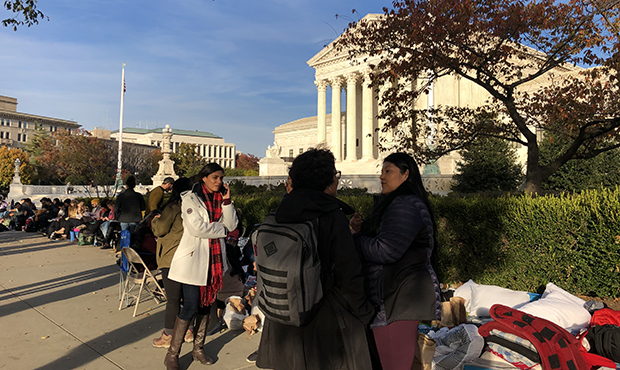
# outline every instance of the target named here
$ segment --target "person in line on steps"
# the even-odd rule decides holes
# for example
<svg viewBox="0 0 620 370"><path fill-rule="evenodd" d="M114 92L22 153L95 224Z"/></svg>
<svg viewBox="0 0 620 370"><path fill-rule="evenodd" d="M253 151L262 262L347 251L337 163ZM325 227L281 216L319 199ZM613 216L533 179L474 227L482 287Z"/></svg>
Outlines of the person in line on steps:
<svg viewBox="0 0 620 370"><path fill-rule="evenodd" d="M183 235L171 263L168 278L182 284L184 304L175 321L171 342L165 360L166 370L179 370L179 355L183 341L191 320L196 314L195 331L192 354L194 360L206 365L214 363L203 351L211 304L215 301L217 293L222 287L223 274L227 272L225 238L227 234L237 226L237 217L231 199L230 189L223 183L224 169L216 163L209 163L202 168L198 175L199 180L191 190L182 195L181 206L181 215L183 222Z"/></svg>

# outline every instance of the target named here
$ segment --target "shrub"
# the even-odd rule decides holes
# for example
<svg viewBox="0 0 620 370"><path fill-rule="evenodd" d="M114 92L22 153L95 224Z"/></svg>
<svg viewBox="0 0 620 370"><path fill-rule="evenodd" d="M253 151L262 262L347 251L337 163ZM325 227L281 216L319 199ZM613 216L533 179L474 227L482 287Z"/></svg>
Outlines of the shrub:
<svg viewBox="0 0 620 370"><path fill-rule="evenodd" d="M535 196L521 194L496 196L472 195L465 197L445 197L431 196L430 200L433 207L438 229L438 251L440 272L446 282L450 283L472 279L478 283L491 284L524 291L535 291L551 282L575 294L583 294L602 297L620 297L620 186L610 189L601 188L574 194ZM241 208L247 221L246 226L251 226L262 221L266 215L275 210L282 197L279 193L266 191L252 195L233 195L236 205ZM370 213L374 200L371 194L340 196L364 218Z"/></svg>
<svg viewBox="0 0 620 370"><path fill-rule="evenodd" d="M485 191L515 191L521 183L523 178L520 166L516 162L516 151L507 141L495 138L488 138L479 138L468 148L459 152L463 160L457 163L457 174L454 175L455 184L451 190L462 193L471 193Z"/></svg>
<svg viewBox="0 0 620 370"><path fill-rule="evenodd" d="M602 153L590 159L576 159L570 160L549 177L543 181L542 187L546 190L555 191L562 191L577 192L588 189L594 189L600 187L613 187L620 184L620 149L614 150ZM548 134L540 144L541 165L547 165L551 159L556 158L568 147L569 143L561 139Z"/></svg>

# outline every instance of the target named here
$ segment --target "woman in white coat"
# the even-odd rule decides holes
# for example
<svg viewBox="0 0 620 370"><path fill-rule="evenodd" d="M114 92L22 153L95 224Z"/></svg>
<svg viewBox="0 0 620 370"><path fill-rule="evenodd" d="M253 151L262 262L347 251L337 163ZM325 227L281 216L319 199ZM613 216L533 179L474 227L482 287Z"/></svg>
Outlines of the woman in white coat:
<svg viewBox="0 0 620 370"><path fill-rule="evenodd" d="M179 370L179 362L178 358L185 334L192 319L196 314L194 347L192 354L194 359L205 365L212 364L212 360L204 353L203 349L211 304L215 301L216 294L222 287L222 278L228 267L224 237L237 226L237 217L231 201L229 187L223 183L224 173L223 168L215 163L209 163L202 168L198 176L200 181L194 185L192 190L182 194L181 213L184 230L180 243L174 255L170 268L168 278L183 284L183 306L175 322L171 343L165 358L165 365L168 370Z"/></svg>

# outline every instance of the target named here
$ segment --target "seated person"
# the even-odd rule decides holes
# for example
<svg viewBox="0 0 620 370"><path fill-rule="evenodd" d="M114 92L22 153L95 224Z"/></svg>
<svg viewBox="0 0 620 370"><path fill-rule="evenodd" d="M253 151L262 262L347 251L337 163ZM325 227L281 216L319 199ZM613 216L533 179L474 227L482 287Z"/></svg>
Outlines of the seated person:
<svg viewBox="0 0 620 370"><path fill-rule="evenodd" d="M42 198L41 200L42 208L36 212L35 225L35 230L47 230L50 220L54 219L58 216L59 209L51 200L50 198Z"/></svg>
<svg viewBox="0 0 620 370"><path fill-rule="evenodd" d="M2 220L6 217L4 216L7 215L10 208L8 203L1 194L0 196L0 220Z"/></svg>
<svg viewBox="0 0 620 370"><path fill-rule="evenodd" d="M11 225L17 230L22 230L26 223L26 219L30 217L34 216L34 212L31 208L26 205L18 202L15 206L15 210L8 213L11 217Z"/></svg>

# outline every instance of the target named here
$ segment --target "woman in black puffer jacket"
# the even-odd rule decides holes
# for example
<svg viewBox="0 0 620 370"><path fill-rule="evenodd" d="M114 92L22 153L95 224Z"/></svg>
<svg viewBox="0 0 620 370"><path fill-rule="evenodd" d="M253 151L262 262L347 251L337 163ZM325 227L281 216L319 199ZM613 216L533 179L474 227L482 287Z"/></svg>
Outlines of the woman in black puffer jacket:
<svg viewBox="0 0 620 370"><path fill-rule="evenodd" d="M418 168L412 157L405 153L394 153L385 158L380 178L383 197L364 223L357 213L350 221L351 228L355 231L354 238L358 250L364 262L365 284L370 298L380 311L371 325L372 331L383 368L392 370L411 369L417 343L417 328L420 321L440 319L441 310L439 285L436 273L436 230L427 194L423 186Z"/></svg>

